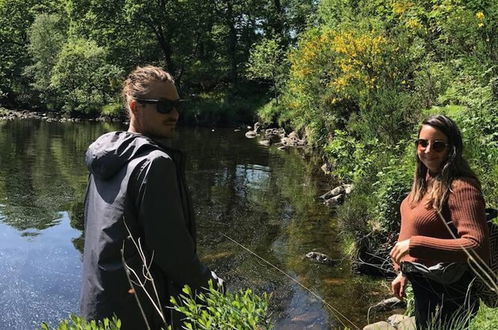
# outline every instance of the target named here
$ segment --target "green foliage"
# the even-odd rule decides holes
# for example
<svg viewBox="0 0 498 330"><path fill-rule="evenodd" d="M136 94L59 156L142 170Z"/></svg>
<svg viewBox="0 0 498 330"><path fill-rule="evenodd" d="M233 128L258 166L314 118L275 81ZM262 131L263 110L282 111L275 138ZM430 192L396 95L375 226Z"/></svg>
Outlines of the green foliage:
<svg viewBox="0 0 498 330"><path fill-rule="evenodd" d="M269 102L263 105L256 110L258 114L259 119L262 123L269 124L277 122L281 126L285 125L279 119L284 111L285 111L281 104L277 99L271 99Z"/></svg>
<svg viewBox="0 0 498 330"><path fill-rule="evenodd" d="M117 67L105 62L106 51L93 41L84 39L77 39L75 40L69 40L62 49L54 66L51 78L51 85L61 97L63 105L62 108L64 112L97 112L99 108L114 99L117 91L112 89L112 86L119 86L116 82L122 80L122 71Z"/></svg>
<svg viewBox="0 0 498 330"><path fill-rule="evenodd" d="M33 14L30 9L38 2L35 0L9 0L0 2L0 37L2 48L0 52L0 100L7 102L12 98L12 94L19 92L26 87L21 75L24 67L29 64L29 56L26 49L28 41L27 38L27 31L33 19Z"/></svg>
<svg viewBox="0 0 498 330"><path fill-rule="evenodd" d="M103 116L116 118L125 117L126 113L126 111L123 106L124 105L121 102L117 103L113 103L104 105L101 109L101 113Z"/></svg>
<svg viewBox="0 0 498 330"><path fill-rule="evenodd" d="M54 91L51 87L51 80L52 70L56 63L58 55L66 40L66 28L60 16L56 14L38 14L28 31L29 41L29 45L28 49L34 64L26 67L25 74L33 78L32 87L40 93L41 101L47 104L52 104L57 101L55 99Z"/></svg>
<svg viewBox="0 0 498 330"><path fill-rule="evenodd" d="M476 316L473 320L470 325L470 330L490 329L494 329L498 328L498 317L496 309L490 308L482 304L481 304L478 312Z"/></svg>
<svg viewBox="0 0 498 330"><path fill-rule="evenodd" d="M465 148L464 153L472 168L480 178L486 200L492 206L496 206L498 199L498 171L497 167L498 153L498 104L496 97L496 85L498 77L495 67L478 66L474 63L462 63L457 61L455 70L460 70L460 73L455 72L456 79L446 93L440 95L438 103L445 105L429 109L427 113L444 113L455 119L462 130Z"/></svg>
<svg viewBox="0 0 498 330"><path fill-rule="evenodd" d="M267 101L268 97L260 92L260 86L253 84L241 84L240 88L226 91L217 91L201 93L190 98L185 106L181 116L181 120L199 125L210 125L214 124L223 125L229 125L252 122L253 123L256 119L254 114L255 110L260 107Z"/></svg>
<svg viewBox="0 0 498 330"><path fill-rule="evenodd" d="M271 325L268 314L268 305L269 297L265 292L262 296L256 295L249 289L235 293L228 292L224 294L217 290L210 280L208 292L195 295L187 285L182 289L183 293L180 297L179 301L172 297L171 302L174 310L183 314L183 328L189 329L271 329Z"/></svg>
<svg viewBox="0 0 498 330"><path fill-rule="evenodd" d="M390 248L384 243L393 240L399 226L399 204L410 188L414 167L415 152L411 142L421 120L430 114L445 113L456 120L464 135L465 155L481 180L486 200L492 206L498 199L498 125L498 58L496 54L498 38L498 5L492 1L437 1L379 0L373 1L325 0L320 2L313 24L299 36L297 47L289 52L288 59L290 66L288 77L274 100L258 110L261 120L276 122L305 132L309 143L334 166L333 174L340 179L355 183L356 191L338 212L339 222L349 237L367 238L371 242L359 244L374 251L386 251Z"/></svg>
<svg viewBox="0 0 498 330"><path fill-rule="evenodd" d="M339 223L340 230L350 239L355 240L364 236L366 232L371 231L368 225L368 221L370 216L370 210L375 207L375 200L370 196L357 190L352 193L352 195L345 201L344 205L337 210L337 215L340 220ZM352 256L356 251L349 251Z"/></svg>
<svg viewBox="0 0 498 330"><path fill-rule="evenodd" d="M332 137L324 148L324 151L327 156L333 160L335 174L346 179L357 182L361 178L371 173L367 172L377 158L375 151L383 148L379 145L379 141L376 139L362 141L357 139L343 131L339 130L335 130Z"/></svg>
<svg viewBox="0 0 498 330"><path fill-rule="evenodd" d="M264 44L272 40L277 41L279 50L259 48L260 55L268 59L275 71L263 70L260 74L271 73L272 78L254 78L260 83L259 90L254 96L266 99L266 93L282 74L281 68L285 66L285 53L295 40L297 33L304 29L317 2L310 0L302 1L292 0L247 2L242 0L230 1L212 1L192 0L170 1L118 0L69 0L65 1L47 0L5 0L0 3L0 38L2 45L0 56L0 101L10 107L29 107L82 114L98 115L104 105L118 102L118 87L114 80L139 65L150 64L162 66L173 74L183 95L227 93L232 98L241 98L237 91L243 89L249 78L244 75L252 46ZM237 121L253 120L254 106L240 111L229 111L231 115L240 116ZM76 69L81 86L74 90L74 80L66 70ZM241 104L241 100L229 101L235 105ZM81 73L92 69L93 75ZM81 46L86 43L87 49Z"/></svg>
<svg viewBox="0 0 498 330"><path fill-rule="evenodd" d="M405 295L406 295L405 299L406 303L406 307L404 315L410 316L414 314L415 307L415 303L414 296L413 288L410 282L408 282L408 283L405 290Z"/></svg>
<svg viewBox="0 0 498 330"><path fill-rule="evenodd" d="M100 321L91 320L93 321L88 321L76 315L72 314L68 319L62 320L58 326L51 329L55 330L117 330L121 328L121 321L114 316L111 320L107 319ZM45 323L42 323L40 330L50 330L51 328Z"/></svg>
<svg viewBox="0 0 498 330"><path fill-rule="evenodd" d="M376 193L377 203L374 211L377 217L375 225L391 239L395 239L400 230L400 204L409 192L411 188L412 175L414 167L409 165L409 163L402 164L402 160L393 158L389 160L389 165L384 167L383 171L377 173L377 181L372 185ZM413 163L413 159L411 156L408 162Z"/></svg>
<svg viewBox="0 0 498 330"><path fill-rule="evenodd" d="M250 56L247 65L247 76L252 79L263 79L272 81L276 81L278 76L282 71L281 67L284 54L280 39L276 38L277 39L263 39L258 43L254 45L250 52Z"/></svg>

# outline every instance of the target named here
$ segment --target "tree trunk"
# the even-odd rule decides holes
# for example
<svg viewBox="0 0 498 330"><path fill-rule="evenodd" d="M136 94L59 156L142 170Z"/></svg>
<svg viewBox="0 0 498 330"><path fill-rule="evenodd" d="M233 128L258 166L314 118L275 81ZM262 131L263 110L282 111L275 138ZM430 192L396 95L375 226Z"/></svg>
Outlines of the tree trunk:
<svg viewBox="0 0 498 330"><path fill-rule="evenodd" d="M233 7L231 1L227 1L227 21L229 30L228 47L228 53L230 64L230 81L233 86L236 83L238 78L237 67L237 31L235 27L235 20L233 16Z"/></svg>

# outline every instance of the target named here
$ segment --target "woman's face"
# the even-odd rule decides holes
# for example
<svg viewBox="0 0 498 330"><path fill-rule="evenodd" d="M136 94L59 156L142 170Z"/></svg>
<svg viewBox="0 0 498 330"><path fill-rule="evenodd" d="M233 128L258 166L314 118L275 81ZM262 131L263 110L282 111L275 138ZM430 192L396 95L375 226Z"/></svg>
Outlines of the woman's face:
<svg viewBox="0 0 498 330"><path fill-rule="evenodd" d="M418 136L419 142L417 145L417 155L420 160L429 170L432 174L436 174L440 172L448 156L449 152L448 137L441 131L429 125L423 125ZM443 149L442 146L441 142L445 145ZM434 148L435 142L438 142Z"/></svg>

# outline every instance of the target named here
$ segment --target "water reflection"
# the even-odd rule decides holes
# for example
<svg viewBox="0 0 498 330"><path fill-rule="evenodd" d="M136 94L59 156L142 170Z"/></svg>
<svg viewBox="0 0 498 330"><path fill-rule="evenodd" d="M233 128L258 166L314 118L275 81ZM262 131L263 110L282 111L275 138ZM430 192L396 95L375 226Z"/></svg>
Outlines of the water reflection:
<svg viewBox="0 0 498 330"><path fill-rule="evenodd" d="M246 139L242 133L229 130L181 129L171 145L188 152L187 179L192 194L199 226L199 252L205 262L228 281L230 289L250 287L259 292L272 292L272 311L278 328L295 329L309 328L318 329L342 326L334 314L317 299L283 275L225 237L231 237L316 292L359 325L364 324L367 306L382 292L378 282L351 276L347 262L334 267L313 264L303 258L308 251L317 250L337 259L341 258L340 240L329 210L319 204L316 199L325 186L332 185L323 177L317 179L316 166L294 151L288 153L260 146L256 141ZM0 286L4 295L0 300L0 328L26 328L45 320L54 323L68 313L78 309L80 255L83 245L82 228L83 197L88 175L82 158L88 145L103 132L119 129L119 125L81 123L47 123L39 121L0 121L0 236L0 263L8 266L0 268ZM18 276L20 280L12 287L12 276ZM40 309L31 309L33 303Z"/></svg>

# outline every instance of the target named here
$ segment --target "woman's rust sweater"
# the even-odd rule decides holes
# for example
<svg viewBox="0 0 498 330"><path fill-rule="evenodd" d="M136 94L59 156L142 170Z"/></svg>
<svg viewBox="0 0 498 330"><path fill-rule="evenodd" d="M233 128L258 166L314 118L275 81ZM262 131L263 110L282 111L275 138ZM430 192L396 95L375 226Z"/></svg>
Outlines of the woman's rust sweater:
<svg viewBox="0 0 498 330"><path fill-rule="evenodd" d="M402 261L418 262L430 267L440 262L467 262L468 256L464 250L473 251L483 260L487 263L489 259L489 235L486 220L484 199L476 181L472 179L462 178L453 181L447 202L441 213L457 238L455 240L434 208L427 209L426 205L430 194L425 195L419 203L412 207L408 196L401 204L401 228L398 241L410 239L409 254L403 257Z"/></svg>

